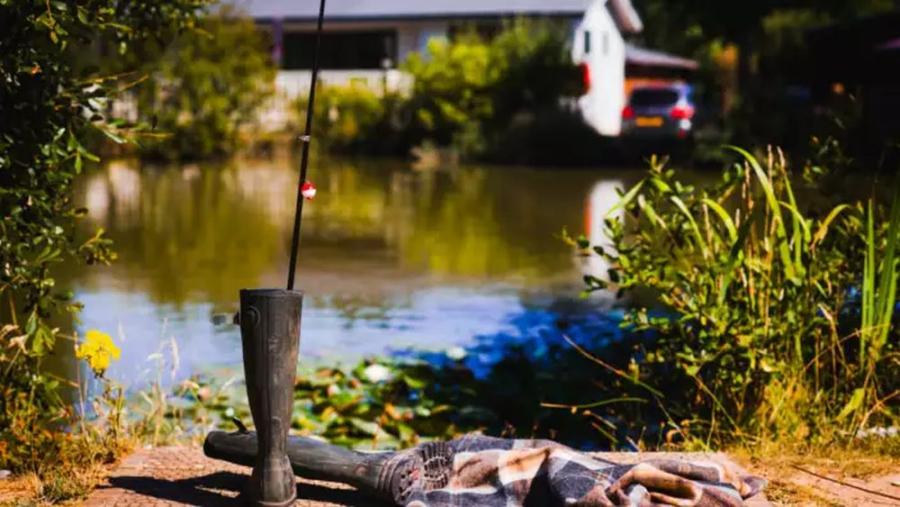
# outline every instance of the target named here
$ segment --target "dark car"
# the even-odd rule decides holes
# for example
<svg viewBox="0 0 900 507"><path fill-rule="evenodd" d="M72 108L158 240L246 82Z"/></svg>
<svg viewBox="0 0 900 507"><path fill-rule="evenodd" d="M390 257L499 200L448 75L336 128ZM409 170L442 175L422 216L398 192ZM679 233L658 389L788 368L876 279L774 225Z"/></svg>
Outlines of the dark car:
<svg viewBox="0 0 900 507"><path fill-rule="evenodd" d="M633 88L627 103L622 113L622 136L627 139L639 141L670 140L690 140L694 129L695 105L692 98L692 88L689 84L673 83L672 84L646 85Z"/></svg>

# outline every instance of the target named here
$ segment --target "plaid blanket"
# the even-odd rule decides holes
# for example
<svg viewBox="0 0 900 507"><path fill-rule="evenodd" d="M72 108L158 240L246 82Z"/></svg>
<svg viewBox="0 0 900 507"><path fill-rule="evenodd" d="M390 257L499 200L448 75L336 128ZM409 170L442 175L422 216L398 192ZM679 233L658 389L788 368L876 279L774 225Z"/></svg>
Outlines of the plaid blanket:
<svg viewBox="0 0 900 507"><path fill-rule="evenodd" d="M513 506L655 506L662 505L685 506L742 506L743 500L759 492L766 485L762 478L741 475L739 471L719 463L670 460L651 460L635 464L618 464L588 456L551 441L539 440L509 440L478 436L469 436L449 442L425 444L393 456L382 470L381 482L392 492L395 503L404 507Z"/></svg>

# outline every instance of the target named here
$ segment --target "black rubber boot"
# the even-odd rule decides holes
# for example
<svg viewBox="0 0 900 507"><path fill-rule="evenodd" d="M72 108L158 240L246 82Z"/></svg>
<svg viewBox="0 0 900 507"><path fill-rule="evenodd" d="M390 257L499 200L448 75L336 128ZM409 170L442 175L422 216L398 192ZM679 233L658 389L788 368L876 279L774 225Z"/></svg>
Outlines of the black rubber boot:
<svg viewBox="0 0 900 507"><path fill-rule="evenodd" d="M453 467L454 456L456 452L452 444L447 442L428 442L411 449L398 452L358 452L307 437L290 436L287 443L287 453L295 474L308 479L349 484L374 497L399 505L406 505L411 496L418 491L428 491L443 488L448 484ZM207 435L203 448L206 456L245 466L252 465L257 458L257 435L253 432L242 431L231 433L214 431Z"/></svg>
<svg viewBox="0 0 900 507"><path fill-rule="evenodd" d="M245 289L240 292L241 311L240 316L244 368L249 402L253 419L259 438L259 447L250 481L241 496L248 505L264 507L276 507L292 505L296 499L297 491L292 467L286 452L286 446L292 413L294 384L297 368L303 293L279 289Z"/></svg>

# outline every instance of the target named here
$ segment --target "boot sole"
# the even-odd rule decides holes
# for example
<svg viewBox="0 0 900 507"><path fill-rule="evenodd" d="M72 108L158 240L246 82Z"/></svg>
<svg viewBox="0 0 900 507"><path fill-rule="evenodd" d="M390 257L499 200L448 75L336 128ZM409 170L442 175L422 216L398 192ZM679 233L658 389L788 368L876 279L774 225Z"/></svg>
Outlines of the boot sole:
<svg viewBox="0 0 900 507"><path fill-rule="evenodd" d="M378 489L399 504L403 505L415 490L428 491L445 487L449 481L452 467L454 452L450 445L444 442L430 442L408 451L399 453L389 459L380 473Z"/></svg>

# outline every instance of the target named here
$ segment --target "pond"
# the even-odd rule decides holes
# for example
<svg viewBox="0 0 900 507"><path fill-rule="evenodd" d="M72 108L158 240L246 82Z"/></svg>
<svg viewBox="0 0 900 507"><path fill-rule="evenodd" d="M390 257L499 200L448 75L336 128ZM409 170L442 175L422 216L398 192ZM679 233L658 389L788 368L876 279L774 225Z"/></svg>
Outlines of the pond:
<svg viewBox="0 0 900 507"><path fill-rule="evenodd" d="M577 301L583 273L605 270L595 260L579 258L559 237L564 227L574 235L585 233L600 242L600 223L617 196L616 189L629 186L643 175L640 169L567 169L469 166L422 171L401 160L313 159L310 174L319 195L305 207L297 286L306 292L302 325L301 362L351 365L364 356L390 353L410 348L437 351L465 347L486 336L501 336L521 325L523 313L545 309L564 300ZM109 370L110 377L135 387L155 376L161 352L169 358L166 377L175 380L201 370L241 364L239 328L224 322L236 310L239 289L285 285L296 186L297 160L283 155L270 158L236 160L224 163L153 167L117 160L84 176L77 188L77 199L90 209L84 232L101 226L115 242L118 260L110 266L82 266L60 274L61 284L71 288L84 307L75 328L106 330L122 346L122 358Z"/></svg>

